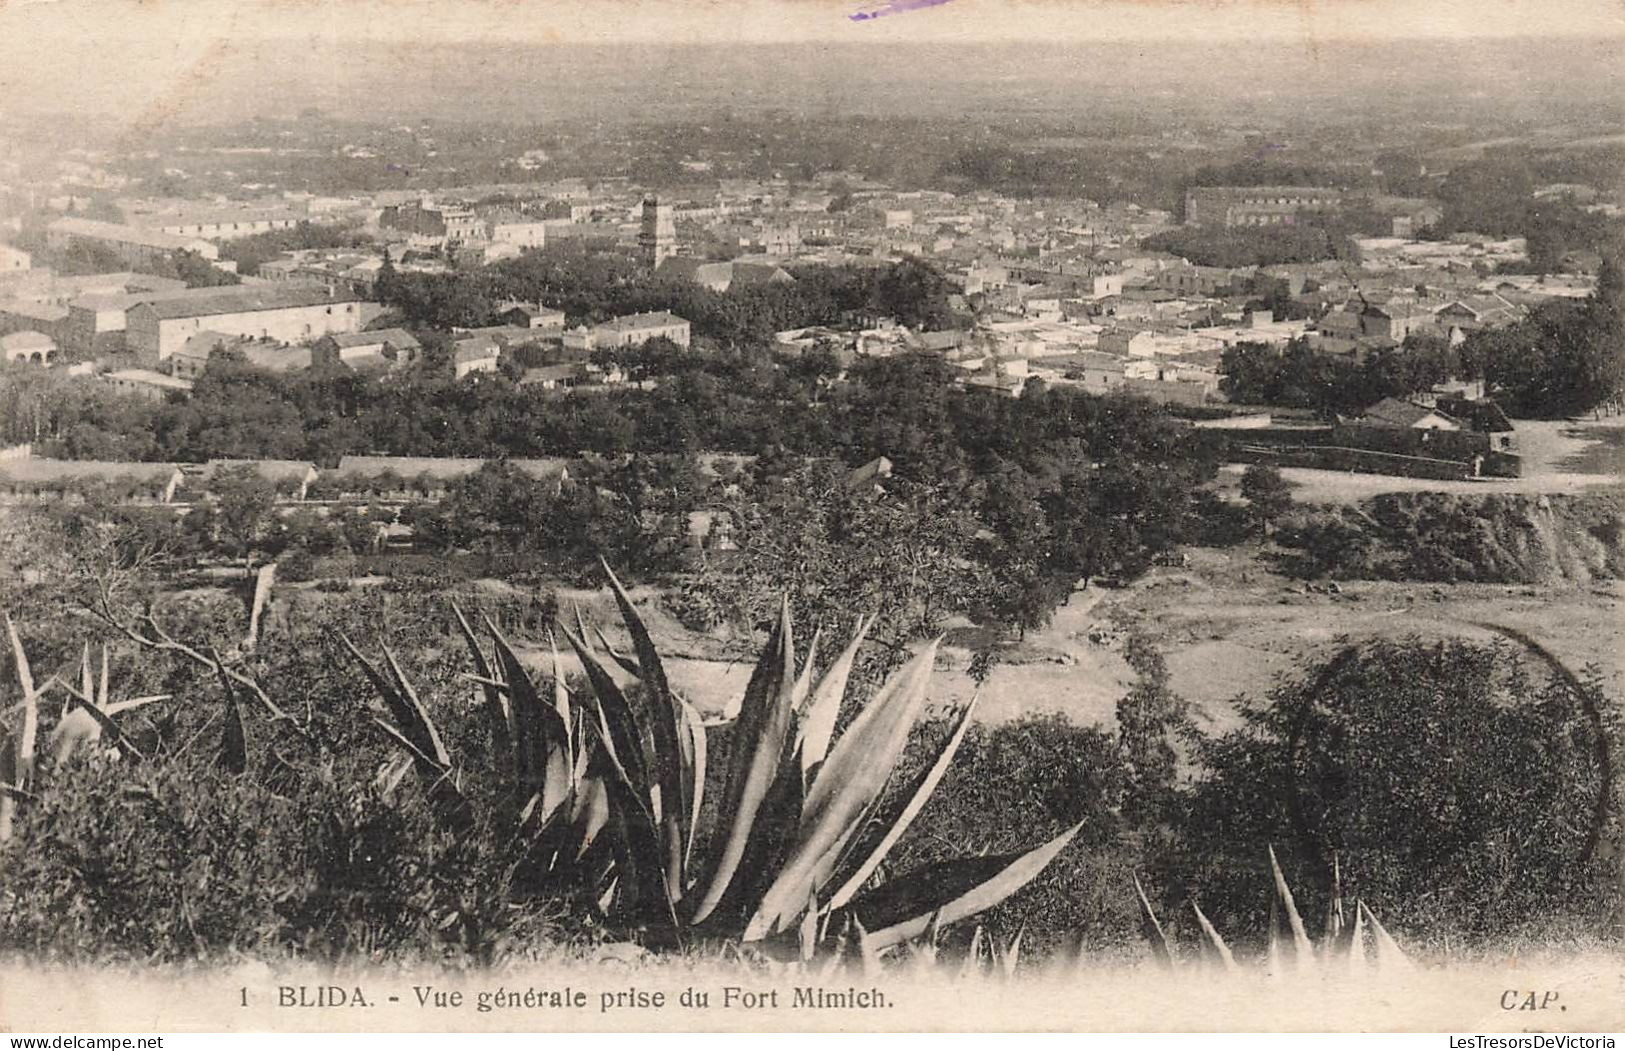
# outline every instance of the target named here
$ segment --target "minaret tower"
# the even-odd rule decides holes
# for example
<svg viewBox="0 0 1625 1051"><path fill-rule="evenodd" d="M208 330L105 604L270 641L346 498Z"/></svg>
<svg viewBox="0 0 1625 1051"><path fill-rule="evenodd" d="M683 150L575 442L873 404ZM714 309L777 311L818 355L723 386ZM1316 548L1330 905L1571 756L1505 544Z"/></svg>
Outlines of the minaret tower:
<svg viewBox="0 0 1625 1051"><path fill-rule="evenodd" d="M675 254L676 238L674 222L670 204L660 204L657 197L650 195L642 201L642 220L638 242L642 259L653 271L661 262Z"/></svg>

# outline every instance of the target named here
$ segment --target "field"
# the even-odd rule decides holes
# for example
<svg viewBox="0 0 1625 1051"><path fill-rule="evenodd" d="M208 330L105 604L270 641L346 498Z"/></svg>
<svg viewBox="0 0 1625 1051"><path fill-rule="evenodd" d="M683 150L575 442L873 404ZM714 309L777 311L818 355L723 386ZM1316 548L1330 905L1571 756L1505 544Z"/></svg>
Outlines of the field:
<svg viewBox="0 0 1625 1051"><path fill-rule="evenodd" d="M1258 548L1193 549L1189 568L1157 570L1123 590L1094 587L1077 592L1047 628L1000 649L1000 662L980 689L978 718L999 723L1030 713L1061 712L1077 723L1112 726L1115 706L1134 679L1121 649L1122 628L1130 628L1155 643L1168 662L1172 688L1191 703L1204 730L1221 731L1234 723L1233 699L1243 694L1263 695L1279 676L1329 654L1337 638L1458 637L1487 640L1492 633L1476 625L1489 622L1526 631L1578 668L1595 662L1616 690L1625 682L1625 638L1620 613L1621 587L1446 585L1363 582L1340 584L1340 595L1314 591L1272 571L1257 559ZM703 710L721 714L740 696L751 669L748 661L723 656L727 648L666 621L657 642L682 656L671 661L672 682ZM962 702L978 689L966 673L973 654L953 633L940 654L930 696L934 703ZM1089 640L1100 628L1119 633L1104 643ZM604 596L577 593L596 610Z"/></svg>

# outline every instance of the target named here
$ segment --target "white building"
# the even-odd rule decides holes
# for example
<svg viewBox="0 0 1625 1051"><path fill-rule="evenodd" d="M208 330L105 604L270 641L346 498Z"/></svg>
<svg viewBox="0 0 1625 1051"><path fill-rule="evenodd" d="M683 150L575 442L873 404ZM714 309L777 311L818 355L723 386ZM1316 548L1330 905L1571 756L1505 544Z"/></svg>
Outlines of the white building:
<svg viewBox="0 0 1625 1051"><path fill-rule="evenodd" d="M359 332L382 308L345 292L305 286L268 284L196 290L131 307L126 317L126 342L128 349L149 363L159 363L184 346L188 339L206 329L224 334L292 342L307 342L329 334Z"/></svg>
<svg viewBox="0 0 1625 1051"><path fill-rule="evenodd" d="M684 348L690 346L690 322L667 312L652 312L618 317L589 328L584 326L565 333L564 344L566 349L582 351L621 347L637 346L656 338L665 338Z"/></svg>

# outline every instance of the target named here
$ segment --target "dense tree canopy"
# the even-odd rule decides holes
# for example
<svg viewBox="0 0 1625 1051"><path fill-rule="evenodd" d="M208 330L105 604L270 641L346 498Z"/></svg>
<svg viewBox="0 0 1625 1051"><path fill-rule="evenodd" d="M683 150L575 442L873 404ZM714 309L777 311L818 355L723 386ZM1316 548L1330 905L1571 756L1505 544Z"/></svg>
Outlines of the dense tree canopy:
<svg viewBox="0 0 1625 1051"><path fill-rule="evenodd" d="M1595 293L1583 301L1559 300L1538 306L1525 320L1507 327L1472 334L1461 348L1462 357L1483 374L1508 410L1517 416L1558 417L1590 412L1602 406L1618 407L1625 394L1625 280L1615 256L1605 258Z"/></svg>
<svg viewBox="0 0 1625 1051"><path fill-rule="evenodd" d="M1409 397L1451 377L1463 375L1465 364L1456 351L1441 340L1418 336L1408 339L1404 345L1375 351L1358 364L1346 358L1320 352L1307 339L1294 339L1284 350L1258 343L1239 343L1224 350L1221 361L1221 388L1232 402L1314 410L1328 415L1357 413L1386 397Z"/></svg>

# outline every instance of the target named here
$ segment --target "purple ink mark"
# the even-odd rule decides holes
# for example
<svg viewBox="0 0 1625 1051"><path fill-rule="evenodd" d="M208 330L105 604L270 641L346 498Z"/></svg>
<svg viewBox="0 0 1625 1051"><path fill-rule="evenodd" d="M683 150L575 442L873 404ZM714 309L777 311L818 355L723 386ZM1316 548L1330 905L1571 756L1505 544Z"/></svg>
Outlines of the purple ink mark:
<svg viewBox="0 0 1625 1051"><path fill-rule="evenodd" d="M888 15L904 13L909 11L939 6L952 1L950 0L887 0L889 1L871 10L857 12L848 16L849 20L856 21L870 20Z"/></svg>

